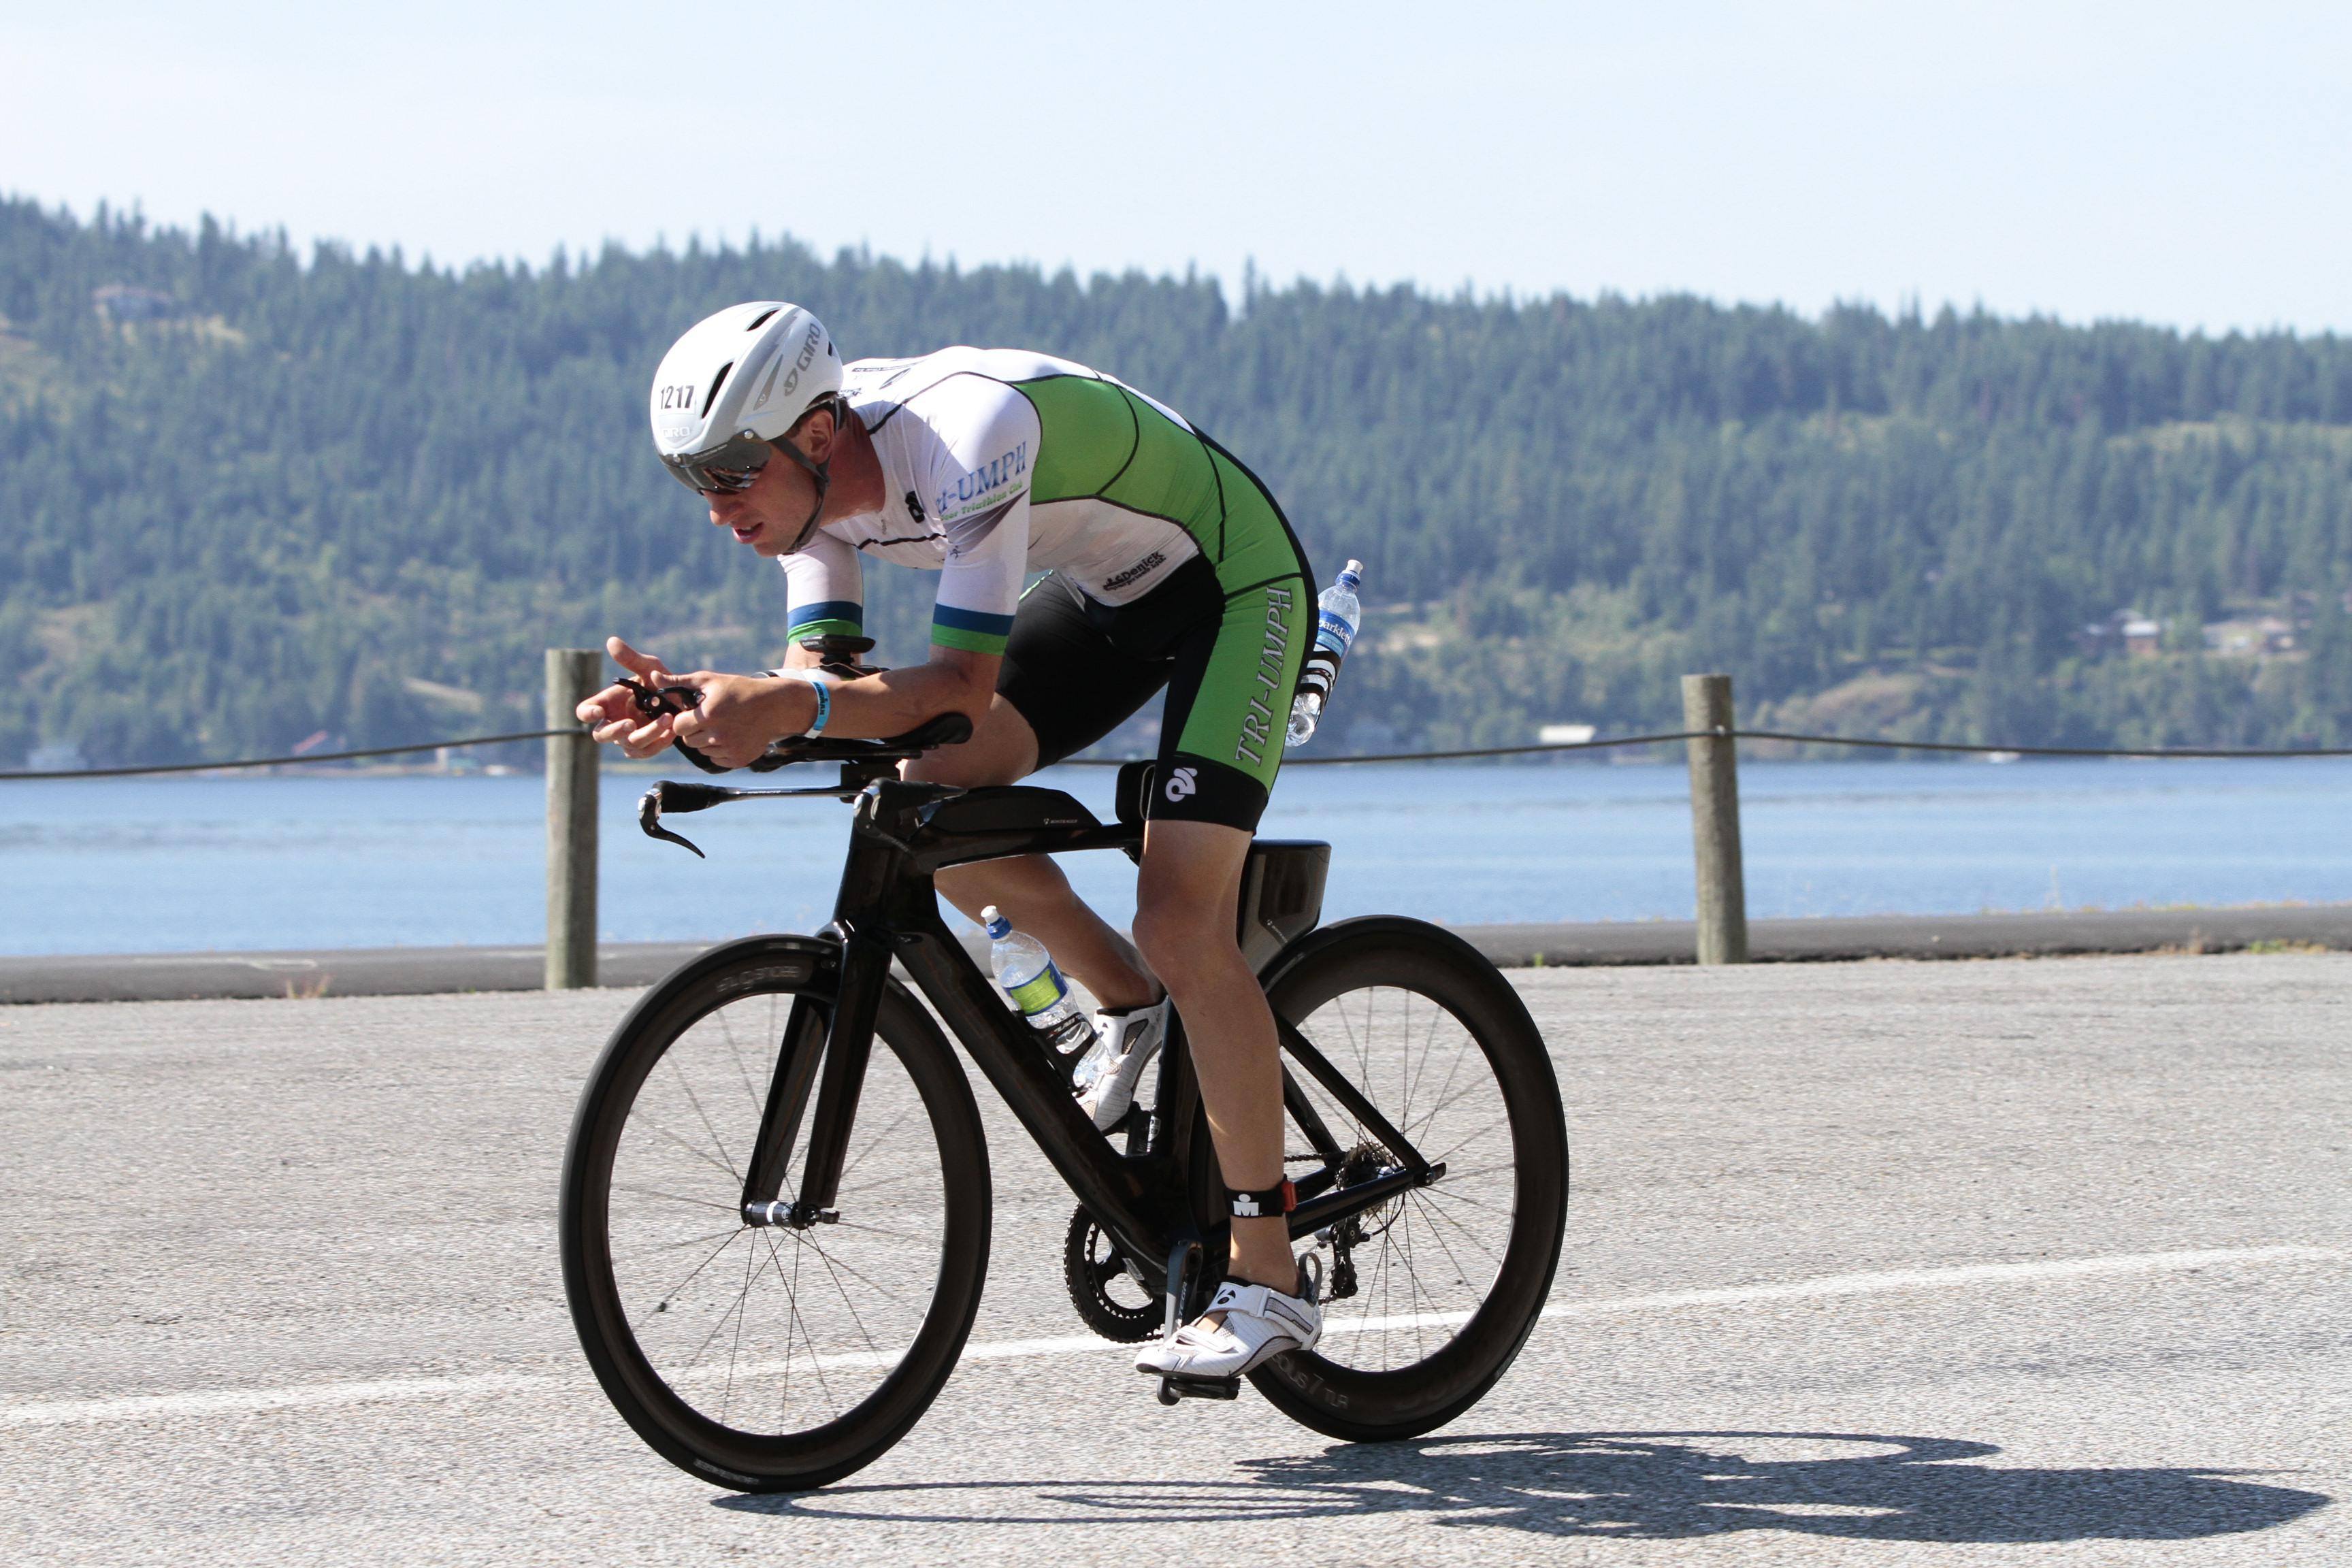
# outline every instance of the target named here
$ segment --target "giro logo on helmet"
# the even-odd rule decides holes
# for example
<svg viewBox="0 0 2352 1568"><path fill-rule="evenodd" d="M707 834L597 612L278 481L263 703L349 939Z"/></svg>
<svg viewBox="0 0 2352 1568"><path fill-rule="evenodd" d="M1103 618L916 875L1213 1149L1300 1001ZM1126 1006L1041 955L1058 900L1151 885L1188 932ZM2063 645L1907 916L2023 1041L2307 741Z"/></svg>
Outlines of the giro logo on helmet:
<svg viewBox="0 0 2352 1568"><path fill-rule="evenodd" d="M1197 769L1189 766L1174 769L1165 788L1166 798L1171 802L1181 802L1196 793Z"/></svg>

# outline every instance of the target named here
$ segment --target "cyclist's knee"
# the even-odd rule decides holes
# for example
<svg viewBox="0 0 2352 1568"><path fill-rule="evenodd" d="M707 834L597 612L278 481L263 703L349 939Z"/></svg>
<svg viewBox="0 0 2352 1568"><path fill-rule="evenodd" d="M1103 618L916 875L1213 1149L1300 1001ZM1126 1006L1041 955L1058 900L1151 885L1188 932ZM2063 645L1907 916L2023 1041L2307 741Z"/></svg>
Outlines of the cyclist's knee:
<svg viewBox="0 0 2352 1568"><path fill-rule="evenodd" d="M1218 909L1166 901L1139 908L1132 931L1137 949L1162 984L1179 992L1187 988L1188 982L1223 980L1241 961L1236 936Z"/></svg>
<svg viewBox="0 0 2352 1568"><path fill-rule="evenodd" d="M1000 694L994 697L969 742L935 750L901 768L903 776L912 780L971 787L1013 784L1034 771L1039 747L1034 731L1019 711Z"/></svg>

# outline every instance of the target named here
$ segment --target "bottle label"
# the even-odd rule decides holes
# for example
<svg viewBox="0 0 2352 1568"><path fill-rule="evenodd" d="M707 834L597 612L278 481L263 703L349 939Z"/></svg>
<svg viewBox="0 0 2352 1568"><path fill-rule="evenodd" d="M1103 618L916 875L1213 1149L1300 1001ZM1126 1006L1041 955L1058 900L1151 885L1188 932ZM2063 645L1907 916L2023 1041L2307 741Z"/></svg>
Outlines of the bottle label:
<svg viewBox="0 0 2352 1568"><path fill-rule="evenodd" d="M1328 647L1343 656L1351 643L1356 629L1345 619L1331 611L1322 611L1318 618L1317 643L1318 647Z"/></svg>
<svg viewBox="0 0 2352 1568"><path fill-rule="evenodd" d="M1039 973L1022 984L1010 990L1010 994L1024 1016L1034 1016L1052 1006L1066 994L1066 988L1055 966L1050 962Z"/></svg>

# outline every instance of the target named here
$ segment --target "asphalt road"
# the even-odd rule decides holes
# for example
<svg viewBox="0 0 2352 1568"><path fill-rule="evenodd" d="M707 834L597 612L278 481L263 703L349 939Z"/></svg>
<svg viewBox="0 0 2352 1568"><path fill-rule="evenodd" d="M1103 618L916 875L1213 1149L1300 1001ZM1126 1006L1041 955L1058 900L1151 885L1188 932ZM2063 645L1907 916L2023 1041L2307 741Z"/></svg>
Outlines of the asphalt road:
<svg viewBox="0 0 2352 1568"><path fill-rule="evenodd" d="M2352 956L2282 954L1519 973L1559 1061L1579 1162L1569 1248L1552 1313L1496 1394L1450 1428L1407 1445L1353 1448L1290 1425L1257 1398L1162 1410L1118 1351L1024 1348L1079 1332L1055 1279L1067 1202L999 1111L989 1116L999 1194L993 1274L969 1362L904 1445L845 1484L801 1498L746 1500L714 1491L651 1457L604 1405L573 1345L553 1258L552 1189L573 1091L625 993L111 1005L0 1009L0 1560L12 1563L1295 1563L2323 1564L2352 1561Z"/></svg>

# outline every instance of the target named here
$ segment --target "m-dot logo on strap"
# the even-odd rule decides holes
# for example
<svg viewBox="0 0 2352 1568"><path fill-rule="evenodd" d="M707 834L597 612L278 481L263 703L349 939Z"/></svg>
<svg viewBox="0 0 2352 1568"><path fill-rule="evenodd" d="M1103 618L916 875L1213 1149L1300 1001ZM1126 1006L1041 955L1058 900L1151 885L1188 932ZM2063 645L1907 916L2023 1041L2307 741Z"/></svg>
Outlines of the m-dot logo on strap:
<svg viewBox="0 0 2352 1568"><path fill-rule="evenodd" d="M1165 787L1165 796L1171 802L1180 802L1196 793L1197 768L1188 766L1174 769Z"/></svg>

